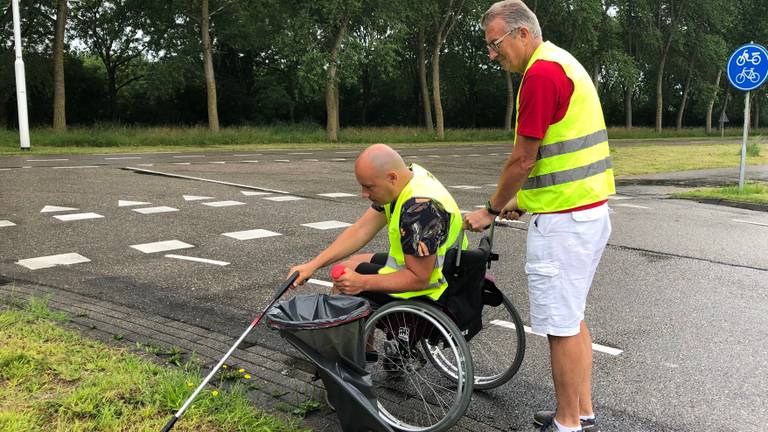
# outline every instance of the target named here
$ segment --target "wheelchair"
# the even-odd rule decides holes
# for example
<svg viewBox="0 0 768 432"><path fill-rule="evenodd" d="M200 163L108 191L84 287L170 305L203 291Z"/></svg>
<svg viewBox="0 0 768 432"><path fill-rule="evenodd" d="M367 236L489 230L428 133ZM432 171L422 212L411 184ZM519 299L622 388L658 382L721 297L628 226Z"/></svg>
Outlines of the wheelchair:
<svg viewBox="0 0 768 432"><path fill-rule="evenodd" d="M478 248L465 250L452 249L447 253L443 270L449 286L439 300L419 298L389 302L373 313L365 322L366 370L370 375L380 417L395 430L428 432L448 430L464 415L469 405L473 389L484 390L495 388L507 382L517 373L523 360L525 348L525 335L522 320L513 305L485 273L492 261L498 260L498 255L492 252L493 224L488 235L482 237Z"/></svg>

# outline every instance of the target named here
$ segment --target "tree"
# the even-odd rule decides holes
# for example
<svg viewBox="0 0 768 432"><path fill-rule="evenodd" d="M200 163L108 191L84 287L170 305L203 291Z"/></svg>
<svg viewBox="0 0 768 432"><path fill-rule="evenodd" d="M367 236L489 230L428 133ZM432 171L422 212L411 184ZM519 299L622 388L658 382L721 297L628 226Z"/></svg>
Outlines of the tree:
<svg viewBox="0 0 768 432"><path fill-rule="evenodd" d="M679 23L685 0L663 0L658 3L655 20L655 29L658 39L658 57L656 81L656 106L655 127L656 133L661 133L663 124L663 113L664 109L663 94L664 72L672 45L673 39L679 32Z"/></svg>
<svg viewBox="0 0 768 432"><path fill-rule="evenodd" d="M66 104L65 89L64 66L64 42L67 17L67 0L57 0L57 10L53 51L54 67L54 87L53 110L53 130L60 131L66 130Z"/></svg>
<svg viewBox="0 0 768 432"><path fill-rule="evenodd" d="M443 46L456 23L463 13L466 0L447 0L447 4L443 1L437 2L436 17L439 24L434 34L434 40L432 48L431 66L432 70L433 101L435 112L436 131L438 139L443 140L445 137L444 116L441 96L440 79L440 57Z"/></svg>
<svg viewBox="0 0 768 432"><path fill-rule="evenodd" d="M149 27L148 5L144 4L146 0L81 0L71 9L77 35L89 46L89 51L98 57L103 63L107 77L108 113L110 120L117 121L119 117L118 108L118 94L120 90L144 77L139 64L147 50L150 39L144 31Z"/></svg>

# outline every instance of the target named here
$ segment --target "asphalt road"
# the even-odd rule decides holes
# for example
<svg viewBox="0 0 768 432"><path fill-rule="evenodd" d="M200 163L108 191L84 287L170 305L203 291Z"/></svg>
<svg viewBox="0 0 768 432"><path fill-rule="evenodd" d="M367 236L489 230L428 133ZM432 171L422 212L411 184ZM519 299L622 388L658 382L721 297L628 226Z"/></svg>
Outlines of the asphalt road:
<svg viewBox="0 0 768 432"><path fill-rule="evenodd" d="M289 266L309 259L334 239L342 228L319 230L302 224L332 221L351 223L368 208L354 181L352 150L286 150L255 153L51 156L0 158L0 273L2 277L50 285L238 336L287 274ZM768 213L666 199L664 187L625 184L610 204L614 231L594 283L586 311L595 343L622 351L617 355L594 352L595 406L604 431L638 431L761 430L768 413L768 257ZM504 387L475 395L468 416L501 430L530 430L533 412L554 406L546 339L529 333L525 360L519 374ZM470 210L488 199L508 148L496 146L405 150L401 154L431 170L454 194L462 209ZM496 229L496 248L502 259L490 270L528 323L528 310L524 271L525 224L513 224ZM33 270L38 261L22 261L46 256L75 253L90 261ZM176 239L194 247L147 254L131 246ZM285 345L272 332L256 331L248 342L269 344L279 349ZM272 236L240 240L223 234L266 229ZM236 184L240 186L137 172L125 167ZM166 253L215 260L219 264L168 258ZM68 221L55 218L90 212L102 217ZM144 215L134 210L165 206L176 210ZM381 234L367 251L385 251L385 238ZM235 201L243 204L215 207L205 203ZM308 285L303 291L325 291L325 287ZM354 196L328 197L317 194L346 193ZM287 196L302 198L288 201L267 200ZM319 272L315 278L329 280L328 272ZM77 210L58 210L47 206L65 207Z"/></svg>

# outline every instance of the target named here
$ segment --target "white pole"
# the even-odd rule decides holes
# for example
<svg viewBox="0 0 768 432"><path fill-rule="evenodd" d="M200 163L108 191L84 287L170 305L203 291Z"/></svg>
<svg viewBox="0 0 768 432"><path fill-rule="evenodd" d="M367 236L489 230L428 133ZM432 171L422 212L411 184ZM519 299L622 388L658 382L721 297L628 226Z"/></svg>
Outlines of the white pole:
<svg viewBox="0 0 768 432"><path fill-rule="evenodd" d="M748 91L745 97L745 107L744 122L743 139L742 146L740 167L739 178L739 191L743 191L745 179L746 157L747 147L748 131L750 124L750 92Z"/></svg>
<svg viewBox="0 0 768 432"><path fill-rule="evenodd" d="M20 27L19 0L12 0L13 17L15 50L15 71L17 94L17 107L19 120L20 148L23 150L29 150L30 146L29 128L28 119L26 89L25 70L22 56L21 33Z"/></svg>

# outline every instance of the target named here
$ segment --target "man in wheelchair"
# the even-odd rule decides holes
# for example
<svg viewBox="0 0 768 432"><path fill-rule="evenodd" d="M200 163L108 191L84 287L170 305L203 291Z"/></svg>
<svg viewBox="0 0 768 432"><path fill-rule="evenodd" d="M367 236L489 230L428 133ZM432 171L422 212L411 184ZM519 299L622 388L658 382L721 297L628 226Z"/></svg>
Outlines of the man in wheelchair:
<svg viewBox="0 0 768 432"><path fill-rule="evenodd" d="M364 150L355 161L355 176L362 189L362 196L372 202L371 207L352 225L342 232L334 242L311 260L290 269L290 273L299 272L294 287L305 282L316 270L343 259L344 273L333 280L333 293L357 295L367 298L375 309L392 300L424 297L437 301L448 287L448 282L442 271L449 248L466 248L467 239L463 236L461 211L452 196L432 174L417 164L407 165L396 151L384 144L375 144ZM353 254L369 243L385 225L388 233L389 253Z"/></svg>

